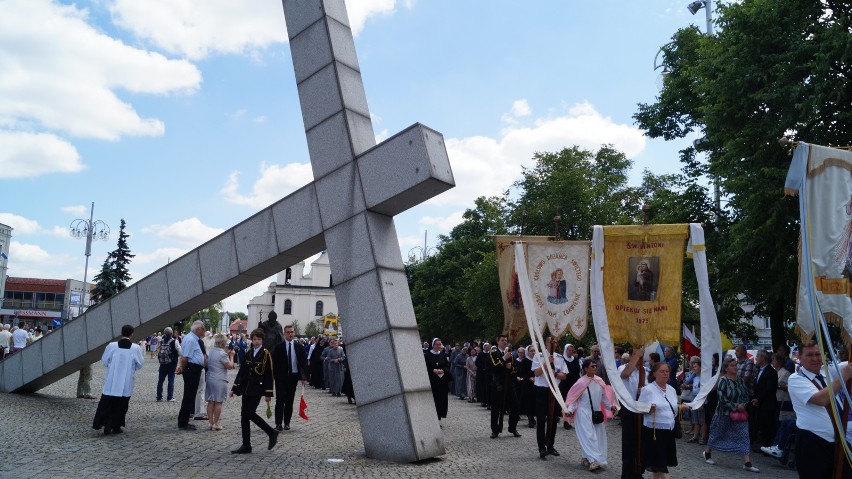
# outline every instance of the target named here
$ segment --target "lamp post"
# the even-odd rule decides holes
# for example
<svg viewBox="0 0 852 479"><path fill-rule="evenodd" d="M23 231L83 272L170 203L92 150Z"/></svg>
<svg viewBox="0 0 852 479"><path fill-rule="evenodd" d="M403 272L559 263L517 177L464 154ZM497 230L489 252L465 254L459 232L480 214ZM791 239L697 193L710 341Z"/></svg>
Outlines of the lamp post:
<svg viewBox="0 0 852 479"><path fill-rule="evenodd" d="M92 241L108 239L110 231L109 226L103 221L93 219L94 203L92 201L89 220L81 219L75 219L70 226L70 234L75 238L86 238L84 275L82 296L80 309L78 312L78 316L84 311L86 306L87 280L88 264L91 253L91 247Z"/></svg>
<svg viewBox="0 0 852 479"><path fill-rule="evenodd" d="M427 240L428 230L424 232L424 242L423 246L416 246L411 249L408 254L409 262L414 262L416 258L416 254L414 254L419 252L420 261L424 261L428 257L434 254L436 251L434 247L428 247Z"/></svg>

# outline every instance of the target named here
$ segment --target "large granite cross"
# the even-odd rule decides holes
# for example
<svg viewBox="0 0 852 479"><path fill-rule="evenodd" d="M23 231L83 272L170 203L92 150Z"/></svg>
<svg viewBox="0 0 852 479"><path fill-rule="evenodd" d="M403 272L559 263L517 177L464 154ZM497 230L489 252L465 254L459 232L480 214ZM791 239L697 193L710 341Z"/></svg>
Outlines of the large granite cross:
<svg viewBox="0 0 852 479"><path fill-rule="evenodd" d="M455 185L441 134L417 124L376 146L351 32L343 0L284 0L283 4L305 128L315 181L146 277L0 364L0 390L7 392L33 392L99 360L105 345L119 335L122 324L138 326L133 338L141 338L248 287L324 249L328 248L339 309L346 325L346 343L366 454L371 457L408 463L441 455L445 452L420 346L420 340L392 217Z"/></svg>

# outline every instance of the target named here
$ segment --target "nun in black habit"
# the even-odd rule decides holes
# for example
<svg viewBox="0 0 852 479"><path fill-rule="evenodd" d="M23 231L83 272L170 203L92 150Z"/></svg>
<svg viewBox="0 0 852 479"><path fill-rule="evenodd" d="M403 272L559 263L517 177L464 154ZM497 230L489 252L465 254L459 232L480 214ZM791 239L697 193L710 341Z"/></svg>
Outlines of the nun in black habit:
<svg viewBox="0 0 852 479"><path fill-rule="evenodd" d="M450 371L450 365L449 360L443 349L443 345L440 339L434 338L432 341L432 348L424 353L429 378L437 413L439 420L447 417Z"/></svg>

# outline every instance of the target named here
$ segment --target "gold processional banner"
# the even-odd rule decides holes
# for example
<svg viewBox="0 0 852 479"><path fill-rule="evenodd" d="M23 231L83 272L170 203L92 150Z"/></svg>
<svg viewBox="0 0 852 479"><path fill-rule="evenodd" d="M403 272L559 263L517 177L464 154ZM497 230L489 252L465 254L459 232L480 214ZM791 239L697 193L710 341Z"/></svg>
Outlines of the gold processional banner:
<svg viewBox="0 0 852 479"><path fill-rule="evenodd" d="M802 228L797 306L797 330L802 339L813 338L820 310L827 321L842 327L843 337L848 344L852 338L852 262L852 170L852 152L812 144L798 143L784 189L787 194L800 194L801 224ZM806 193L801 195L802 187Z"/></svg>
<svg viewBox="0 0 852 479"><path fill-rule="evenodd" d="M678 345L681 339L681 304L683 265L688 234L688 225L604 226L604 256L603 279L604 298L612 343L648 344L656 339L665 344Z"/></svg>
<svg viewBox="0 0 852 479"><path fill-rule="evenodd" d="M499 281L504 314L504 323L503 334L507 335L510 341L514 343L528 333L526 318L523 307L517 273L515 269L515 250L512 244L516 241L521 241L525 243L544 243L552 241L549 237L533 236L528 237L522 236L495 236L497 255Z"/></svg>

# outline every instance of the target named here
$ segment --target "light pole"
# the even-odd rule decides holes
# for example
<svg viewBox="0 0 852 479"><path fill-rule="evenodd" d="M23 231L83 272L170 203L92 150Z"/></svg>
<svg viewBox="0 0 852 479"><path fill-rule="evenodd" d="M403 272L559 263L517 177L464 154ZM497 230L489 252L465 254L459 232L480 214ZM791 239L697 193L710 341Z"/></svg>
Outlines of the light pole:
<svg viewBox="0 0 852 479"><path fill-rule="evenodd" d="M416 246L411 249L408 254L409 262L414 262L416 258L415 253L419 252L420 257L420 261L425 261L426 258L434 254L436 251L434 247L428 247L427 240L428 230L424 232L424 242L423 246Z"/></svg>
<svg viewBox="0 0 852 479"><path fill-rule="evenodd" d="M92 202L89 220L81 219L75 219L70 226L70 235L76 238L86 238L84 275L81 305L78 316L84 311L86 306L87 280L88 264L91 253L91 247L92 241L108 239L110 231L109 226L104 222L100 220L93 220L94 202Z"/></svg>

